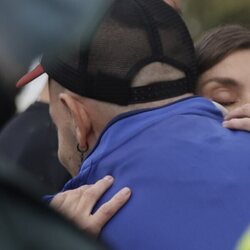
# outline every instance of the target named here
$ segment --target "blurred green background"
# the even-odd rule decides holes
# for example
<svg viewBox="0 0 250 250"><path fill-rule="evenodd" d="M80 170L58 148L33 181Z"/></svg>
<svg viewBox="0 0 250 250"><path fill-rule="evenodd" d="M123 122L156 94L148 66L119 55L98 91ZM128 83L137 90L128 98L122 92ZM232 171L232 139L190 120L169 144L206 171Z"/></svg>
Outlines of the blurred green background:
<svg viewBox="0 0 250 250"><path fill-rule="evenodd" d="M199 38L201 34L211 28L215 27L219 25L228 24L241 24L250 28L250 0L188 0L182 0L184 6L183 10L184 18L188 25L190 31L192 35L195 40Z"/></svg>

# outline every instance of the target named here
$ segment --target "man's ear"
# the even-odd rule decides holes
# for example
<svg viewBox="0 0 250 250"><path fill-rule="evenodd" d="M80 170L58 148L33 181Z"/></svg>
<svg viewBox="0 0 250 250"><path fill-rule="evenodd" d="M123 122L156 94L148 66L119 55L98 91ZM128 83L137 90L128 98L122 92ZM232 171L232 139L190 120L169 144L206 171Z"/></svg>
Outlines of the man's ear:
<svg viewBox="0 0 250 250"><path fill-rule="evenodd" d="M90 134L91 128L91 121L87 112L86 113L86 108L82 102L75 97L67 93L61 93L59 96L60 100L65 106L69 112L71 116L75 132L75 135L80 147L83 148L87 148L88 146L88 135Z"/></svg>

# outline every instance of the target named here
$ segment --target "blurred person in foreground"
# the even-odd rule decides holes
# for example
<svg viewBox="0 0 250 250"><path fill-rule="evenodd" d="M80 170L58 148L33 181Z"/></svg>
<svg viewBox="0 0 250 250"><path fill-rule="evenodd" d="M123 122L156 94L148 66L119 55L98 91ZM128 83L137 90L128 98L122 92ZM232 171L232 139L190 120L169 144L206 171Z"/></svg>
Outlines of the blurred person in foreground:
<svg viewBox="0 0 250 250"><path fill-rule="evenodd" d="M46 72L50 79L50 112L58 129L59 147L59 159L74 177L64 187L63 192L53 197L47 197L48 201L52 200L52 205L66 214L71 215L74 221L80 220L82 213L78 206L80 200L77 194L82 185L92 184L105 175L113 175L116 181L93 209L93 213L126 184L133 190L133 195L129 203L103 229L101 236L113 249L208 249L232 249L250 221L250 198L247 191L250 187L249 172L249 158L250 134L242 132L234 132L222 127L223 114L212 102L204 98L193 96L196 78L196 64L193 44L185 25L176 11L160 0L125 0L115 2L105 16L89 43L87 51L78 46L72 48L72 54L44 55L40 66L27 76L19 81L20 86L26 84L30 80ZM78 164L84 160L79 170ZM125 190L128 196L130 190Z"/></svg>

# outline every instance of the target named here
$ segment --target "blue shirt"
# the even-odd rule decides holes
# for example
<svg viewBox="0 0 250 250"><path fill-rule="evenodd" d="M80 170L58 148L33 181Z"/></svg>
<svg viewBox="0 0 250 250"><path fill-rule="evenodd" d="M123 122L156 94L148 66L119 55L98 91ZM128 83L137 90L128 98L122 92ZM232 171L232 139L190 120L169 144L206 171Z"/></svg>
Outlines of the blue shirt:
<svg viewBox="0 0 250 250"><path fill-rule="evenodd" d="M250 222L250 158L250 137L249 133L239 131L235 132L222 127L223 116L219 110L208 100L198 97L193 97L163 107L124 114L118 117L110 123L101 136L95 148L83 164L78 175L66 184L64 190L76 188L84 184L94 183L101 178L108 174L115 177L115 182L113 186L101 199L95 209L111 198L120 189L125 186L129 186L133 193L131 199L126 205L107 225L100 236L114 249L135 250L159 249L180 250L222 250L233 249Z"/></svg>

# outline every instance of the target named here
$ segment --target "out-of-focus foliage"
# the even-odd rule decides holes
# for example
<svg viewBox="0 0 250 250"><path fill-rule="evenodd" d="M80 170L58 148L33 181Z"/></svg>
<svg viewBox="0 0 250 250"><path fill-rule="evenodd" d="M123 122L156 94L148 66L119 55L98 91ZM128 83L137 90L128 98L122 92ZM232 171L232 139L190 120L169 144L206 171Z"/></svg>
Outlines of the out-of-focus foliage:
<svg viewBox="0 0 250 250"><path fill-rule="evenodd" d="M184 6L184 17L194 38L198 38L203 32L209 29L220 25L229 24L241 24L245 26L250 27L250 0L220 0L222 1L214 0L183 0Z"/></svg>

